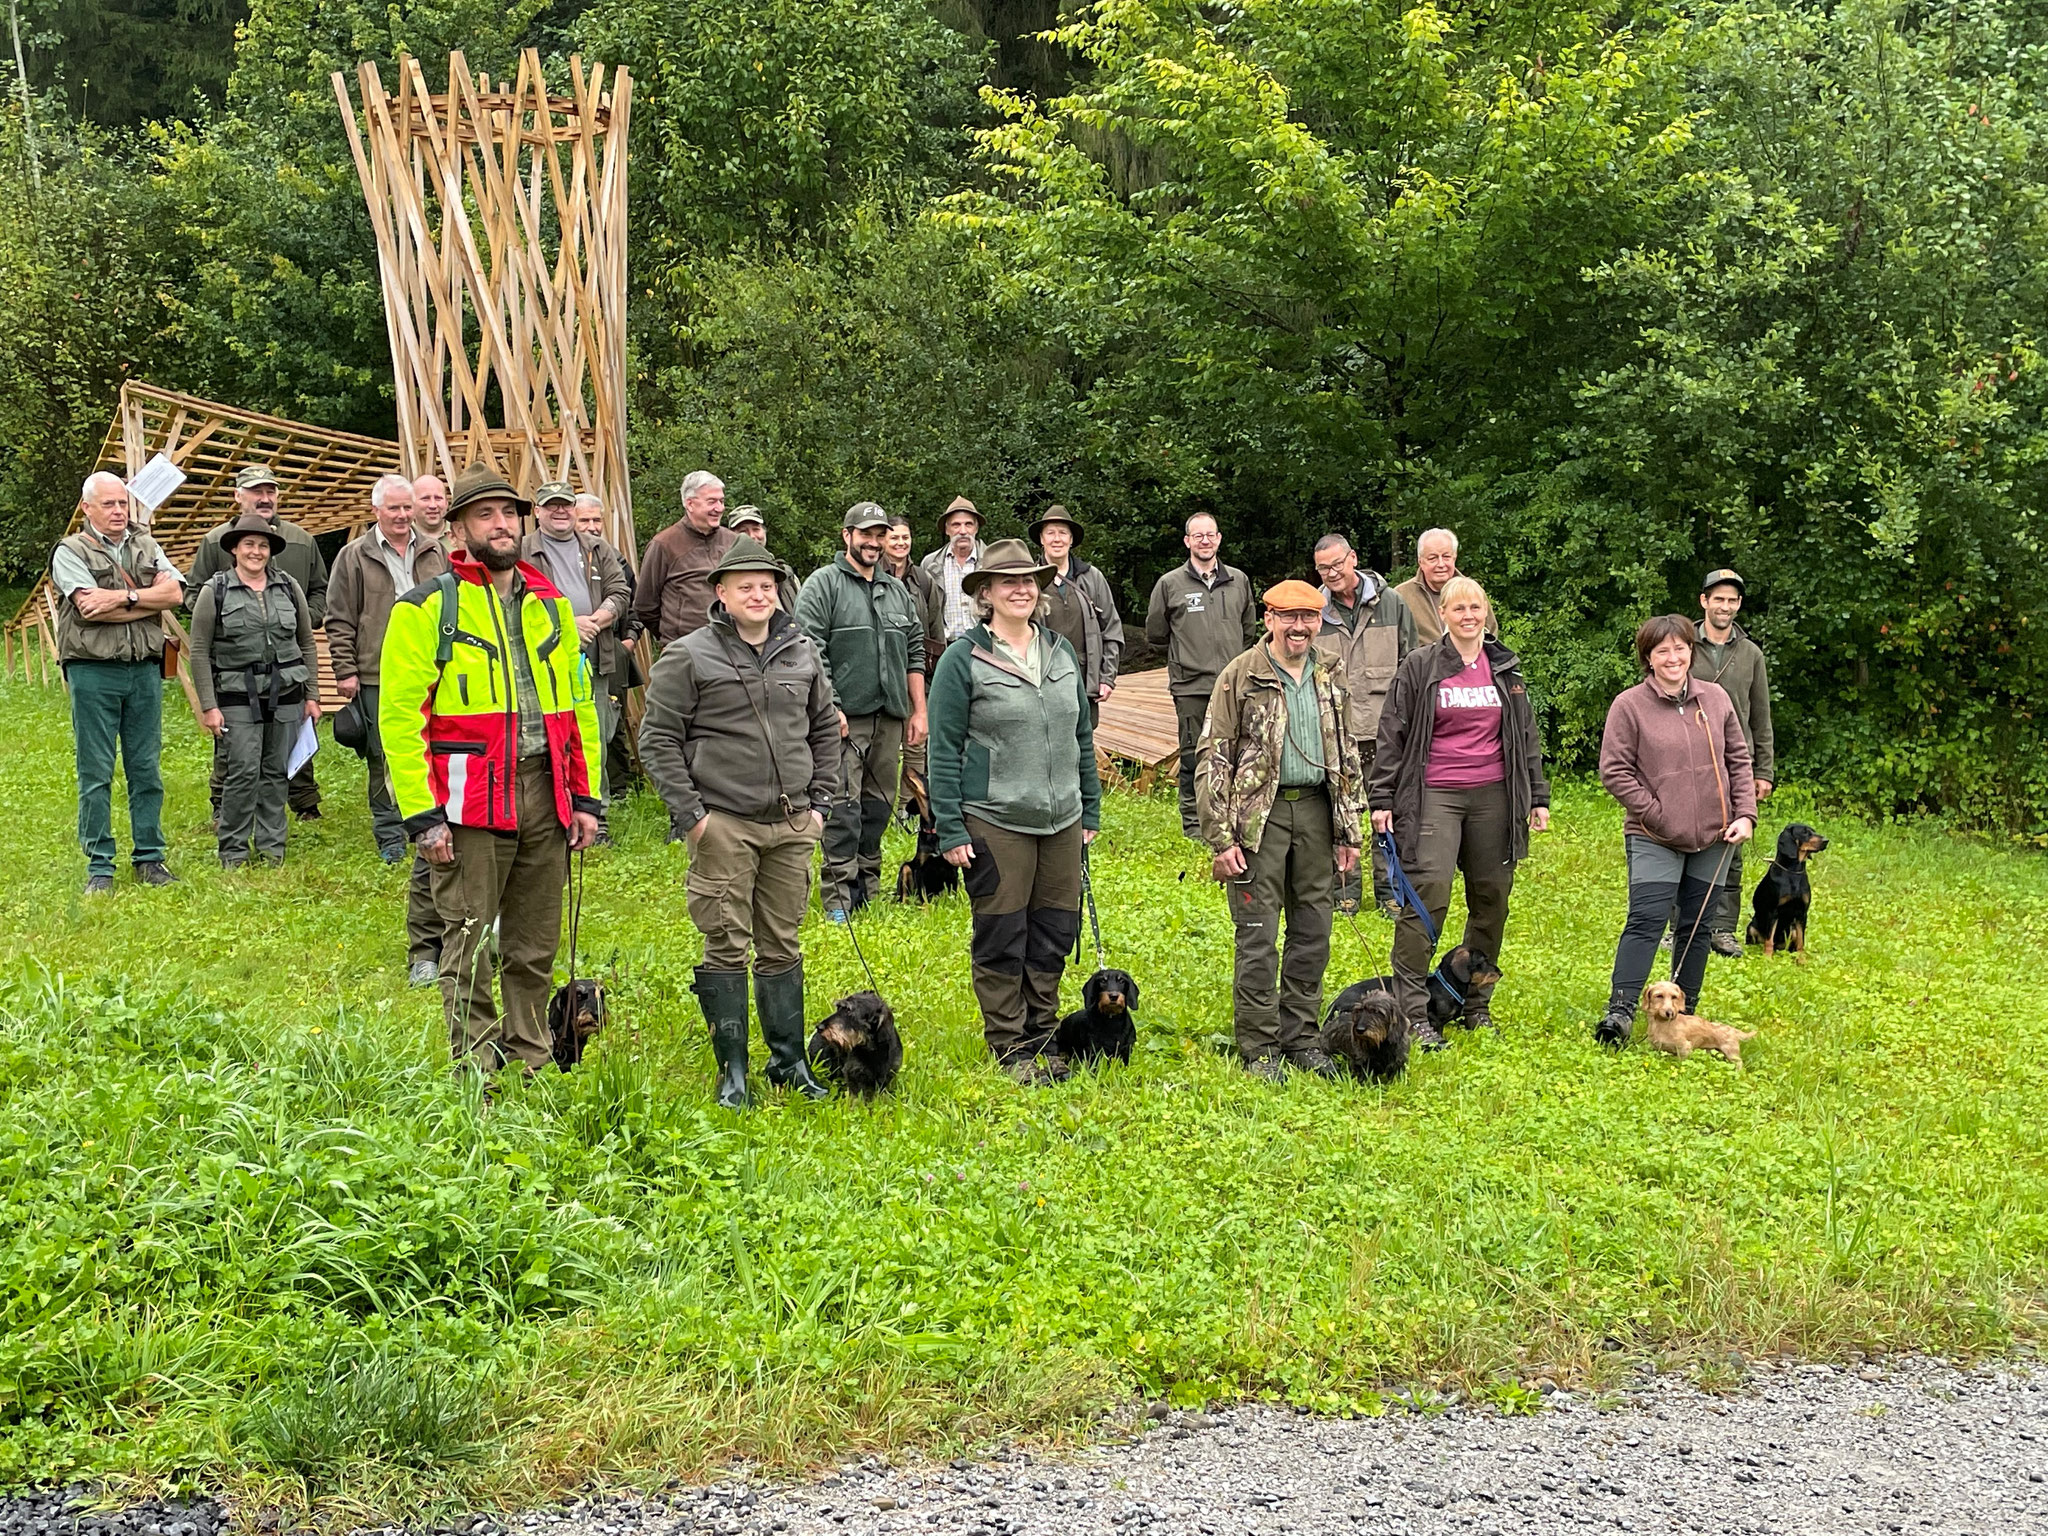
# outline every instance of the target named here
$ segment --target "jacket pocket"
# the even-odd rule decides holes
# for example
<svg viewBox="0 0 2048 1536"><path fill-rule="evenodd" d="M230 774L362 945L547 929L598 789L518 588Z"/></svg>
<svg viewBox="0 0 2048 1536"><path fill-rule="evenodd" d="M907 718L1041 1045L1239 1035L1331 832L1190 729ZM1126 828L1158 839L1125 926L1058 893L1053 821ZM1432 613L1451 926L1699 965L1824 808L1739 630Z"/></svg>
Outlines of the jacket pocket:
<svg viewBox="0 0 2048 1536"><path fill-rule="evenodd" d="M482 755L488 750L486 744L479 742L445 741L430 742L430 753L443 756L454 755Z"/></svg>

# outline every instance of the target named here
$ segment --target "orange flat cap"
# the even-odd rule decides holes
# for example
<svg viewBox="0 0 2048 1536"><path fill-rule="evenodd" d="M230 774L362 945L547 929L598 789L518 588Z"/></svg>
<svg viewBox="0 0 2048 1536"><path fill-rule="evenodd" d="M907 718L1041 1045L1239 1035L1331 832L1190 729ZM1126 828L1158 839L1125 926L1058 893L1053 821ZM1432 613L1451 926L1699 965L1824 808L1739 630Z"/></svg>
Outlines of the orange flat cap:
<svg viewBox="0 0 2048 1536"><path fill-rule="evenodd" d="M1289 579L1276 584L1265 591L1262 601L1267 609L1281 611L1304 611L1320 613L1324 606L1323 596L1318 589L1299 579Z"/></svg>

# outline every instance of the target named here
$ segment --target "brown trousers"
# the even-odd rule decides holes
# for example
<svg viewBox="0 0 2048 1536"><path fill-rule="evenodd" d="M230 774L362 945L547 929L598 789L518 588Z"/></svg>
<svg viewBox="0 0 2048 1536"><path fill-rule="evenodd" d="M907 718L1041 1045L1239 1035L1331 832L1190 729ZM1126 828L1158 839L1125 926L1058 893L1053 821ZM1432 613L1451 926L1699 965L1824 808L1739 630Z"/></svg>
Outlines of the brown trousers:
<svg viewBox="0 0 2048 1536"><path fill-rule="evenodd" d="M1006 1064L1047 1050L1058 1021L1060 979L1079 932L1083 835L1079 820L1059 832L1041 836L1009 831L968 814L964 819L976 855L962 878L972 904L972 956L974 985L983 1016L985 1041L998 1060Z"/></svg>
<svg viewBox="0 0 2048 1536"><path fill-rule="evenodd" d="M1287 1056L1314 1046L1321 1021L1322 982L1328 963L1336 881L1332 808L1327 790L1319 786L1292 800L1276 795L1255 853L1248 853L1245 875L1224 883L1235 932L1233 1001L1236 1044L1245 1061ZM1281 950L1280 918L1287 918L1284 957Z"/></svg>
<svg viewBox="0 0 2048 1536"><path fill-rule="evenodd" d="M568 869L567 831L558 818L548 758L538 755L519 764L518 811L521 828L516 834L453 826L454 863L430 866L434 901L443 926L440 978L453 1058L492 1071L514 1058L537 1070L553 1059L546 1017L560 935L563 893ZM501 979L504 997L502 1024L492 991L493 974Z"/></svg>
<svg viewBox="0 0 2048 1536"><path fill-rule="evenodd" d="M1455 870L1464 873L1467 915L1462 942L1499 962L1514 875L1507 793L1504 782L1471 788L1425 789L1416 868L1406 870L1441 936ZM1397 999L1411 1023L1427 1018L1427 978L1434 957L1420 921L1405 907L1396 927L1391 956ZM1492 987L1473 988L1467 1003L1489 1001Z"/></svg>
<svg viewBox="0 0 2048 1536"><path fill-rule="evenodd" d="M750 948L757 971L773 975L800 963L802 956L798 933L809 898L810 859L815 842L808 812L794 820L756 821L708 810L704 830L691 854L686 886L689 917L705 938L703 965L708 970L737 971L747 968Z"/></svg>

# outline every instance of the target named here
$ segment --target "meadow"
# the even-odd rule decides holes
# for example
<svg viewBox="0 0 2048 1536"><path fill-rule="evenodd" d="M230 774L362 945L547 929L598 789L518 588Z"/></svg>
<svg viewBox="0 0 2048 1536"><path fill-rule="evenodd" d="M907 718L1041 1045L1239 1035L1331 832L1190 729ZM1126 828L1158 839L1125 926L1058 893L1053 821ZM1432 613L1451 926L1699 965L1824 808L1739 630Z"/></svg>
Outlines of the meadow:
<svg viewBox="0 0 2048 1536"><path fill-rule="evenodd" d="M2036 991L2048 920L2048 863L1921 824L1878 826L1827 813L1790 788L1767 803L1762 837L1802 815L1824 826L1810 959L1714 961L1705 1011L1757 1031L1745 1070L1591 1045L1625 897L1617 811L1595 786L1569 782L1518 880L1495 1035L1462 1036L1389 1088L1248 1079L1228 1056L1229 920L1168 799L1112 794L1094 861L1109 950L1145 987L1139 1052L1131 1066L1021 1091L985 1059L968 981L965 901L864 914L860 940L909 1043L900 1090L877 1104L782 1100L737 1117L712 1106L710 1049L687 985L698 951L659 803L630 797L588 867L583 943L613 987L614 1026L578 1072L503 1086L486 1116L477 1083L450 1074L437 995L404 987L401 871L373 857L357 760L324 747L325 819L295 828L284 868L224 874L210 859L203 739L173 694L165 713L175 889L84 900L62 691L6 684L0 797L13 848L0 921L0 1483L92 1476L129 1489L198 1486L351 1510L518 1504L579 1487L714 1470L735 1456L786 1469L844 1453L1079 1434L1119 1402L1266 1398L1344 1414L1472 1399L1526 1408L1541 1377L1599 1392L1648 1362L1722 1385L1751 1353L1991 1352L2028 1346L2043 1317L2048 1017ZM811 916L811 1016L862 983L851 946ZM1383 969L1389 926L1371 914L1337 930L1331 985Z"/></svg>

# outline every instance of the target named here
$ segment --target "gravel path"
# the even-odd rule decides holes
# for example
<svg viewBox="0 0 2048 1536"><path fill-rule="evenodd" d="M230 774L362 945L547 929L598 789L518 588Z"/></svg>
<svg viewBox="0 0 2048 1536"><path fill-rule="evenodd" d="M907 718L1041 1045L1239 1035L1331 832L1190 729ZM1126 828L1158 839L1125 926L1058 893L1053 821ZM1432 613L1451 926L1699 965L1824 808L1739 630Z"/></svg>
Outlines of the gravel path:
<svg viewBox="0 0 2048 1536"><path fill-rule="evenodd" d="M875 1536L1268 1536L1337 1532L1419 1536L1609 1530L1795 1536L1934 1531L1942 1536L2048 1534L2048 1372L2036 1379L2009 1367L1962 1372L1929 1362L1852 1372L1814 1365L1758 1369L1747 1394L1715 1399L1669 1379L1650 1383L1607 1412L1560 1392L1540 1414L1510 1418L1464 1411L1332 1422L1267 1408L1165 1417L1134 1442L1057 1459L1025 1456L890 1468L870 1461L801 1486L726 1484L642 1502L613 1500L512 1521L512 1531L540 1536L668 1536L668 1532Z"/></svg>

